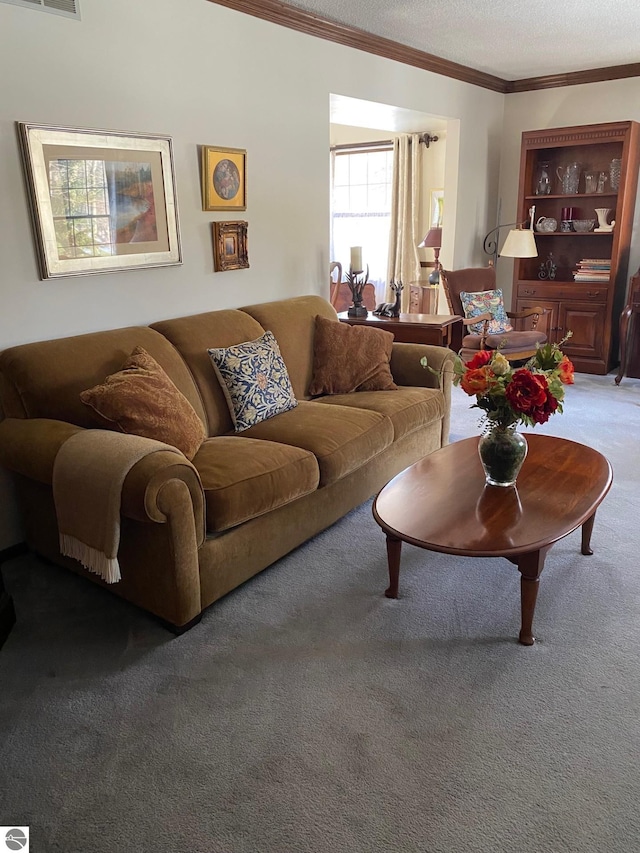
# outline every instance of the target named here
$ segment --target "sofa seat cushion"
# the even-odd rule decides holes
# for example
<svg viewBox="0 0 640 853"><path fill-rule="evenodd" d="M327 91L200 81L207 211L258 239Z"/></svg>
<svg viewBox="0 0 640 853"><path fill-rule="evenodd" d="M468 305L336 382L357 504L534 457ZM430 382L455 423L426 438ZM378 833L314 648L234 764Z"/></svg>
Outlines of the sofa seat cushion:
<svg viewBox="0 0 640 853"><path fill-rule="evenodd" d="M317 489L319 482L319 471L316 459L312 453L300 448L272 441L267 442L242 436L217 436L205 440L192 462L200 474L206 501L207 532L211 534L223 531L282 506Z"/></svg>
<svg viewBox="0 0 640 853"><path fill-rule="evenodd" d="M284 443L312 452L317 459L320 471L320 486L326 486L340 479L364 464L388 447L393 442L393 424L387 416L378 412L347 406L329 406L313 401L299 401L297 407L260 423L243 432L243 436Z"/></svg>
<svg viewBox="0 0 640 853"><path fill-rule="evenodd" d="M317 402L330 405L348 406L378 412L390 418L394 429L394 441L428 425L441 420L445 412L444 396L441 390L416 387L401 387L396 391L377 391L335 395L318 398Z"/></svg>

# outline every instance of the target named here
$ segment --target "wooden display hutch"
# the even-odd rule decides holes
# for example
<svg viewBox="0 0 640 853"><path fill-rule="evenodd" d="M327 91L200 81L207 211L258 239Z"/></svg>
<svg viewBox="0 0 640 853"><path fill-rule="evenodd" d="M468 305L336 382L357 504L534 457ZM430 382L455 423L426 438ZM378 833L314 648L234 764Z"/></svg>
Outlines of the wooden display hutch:
<svg viewBox="0 0 640 853"><path fill-rule="evenodd" d="M552 342L559 342L569 330L573 334L563 347L580 373L605 374L618 362L618 320L624 304L628 275L628 261L640 160L640 123L628 121L523 132L522 143L518 203L519 220L528 221L530 208L535 207L534 222L541 217L552 217L558 221L558 230L550 233L535 232L538 258L516 259L514 266L513 309L519 311L538 304L548 310L538 324ZM611 208L610 220L615 220L614 231L578 233L560 231L563 207L574 207L574 219L594 219L598 228L597 208ZM613 191L607 179L602 193L585 193L584 172L609 173L610 162L615 158L622 160L619 187ZM587 259L611 259L609 280L594 282L575 282L574 274L580 261ZM576 161L582 166L578 194L564 195L556 169ZM551 194L536 194L536 182L542 162L547 163L551 184ZM539 273L550 254L557 268L554 279L540 278Z"/></svg>

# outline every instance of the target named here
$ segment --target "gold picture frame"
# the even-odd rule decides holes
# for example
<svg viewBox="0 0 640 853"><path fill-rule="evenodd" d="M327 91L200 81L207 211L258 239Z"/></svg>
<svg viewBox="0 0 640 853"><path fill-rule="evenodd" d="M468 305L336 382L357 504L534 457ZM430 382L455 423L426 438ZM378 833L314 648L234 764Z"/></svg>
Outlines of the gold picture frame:
<svg viewBox="0 0 640 853"><path fill-rule="evenodd" d="M203 211L246 210L246 150L242 149L202 146L202 195Z"/></svg>
<svg viewBox="0 0 640 853"><path fill-rule="evenodd" d="M182 264L171 138L167 136L39 125L17 122L17 126L27 184L41 277L45 279L178 264Z"/></svg>
<svg viewBox="0 0 640 853"><path fill-rule="evenodd" d="M249 268L247 236L248 226L247 221L233 221L229 222L213 222L214 256L214 271L222 271Z"/></svg>

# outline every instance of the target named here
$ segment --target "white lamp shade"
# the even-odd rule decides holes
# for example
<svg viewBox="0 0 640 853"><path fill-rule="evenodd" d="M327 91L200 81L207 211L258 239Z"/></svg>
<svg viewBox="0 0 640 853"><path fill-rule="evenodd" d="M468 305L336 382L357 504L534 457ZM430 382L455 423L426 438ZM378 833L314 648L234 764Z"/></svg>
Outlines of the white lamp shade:
<svg viewBox="0 0 640 853"><path fill-rule="evenodd" d="M517 229L512 229L507 236L500 255L508 257L519 258L537 257L538 254L533 232L528 229L523 230Z"/></svg>

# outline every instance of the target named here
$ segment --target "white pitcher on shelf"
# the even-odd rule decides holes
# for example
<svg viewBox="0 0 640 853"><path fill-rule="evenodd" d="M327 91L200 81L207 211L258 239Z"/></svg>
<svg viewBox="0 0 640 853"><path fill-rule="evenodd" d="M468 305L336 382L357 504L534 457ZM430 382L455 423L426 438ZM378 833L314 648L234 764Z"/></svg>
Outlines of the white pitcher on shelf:
<svg viewBox="0 0 640 853"><path fill-rule="evenodd" d="M612 232L615 225L615 219L608 223L608 217L611 212L611 208L596 208L595 212L598 218L598 227L594 228L594 232Z"/></svg>

